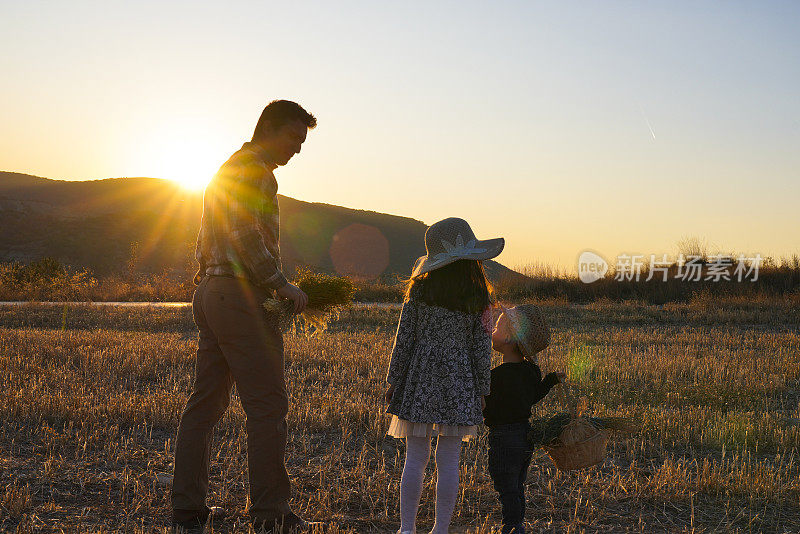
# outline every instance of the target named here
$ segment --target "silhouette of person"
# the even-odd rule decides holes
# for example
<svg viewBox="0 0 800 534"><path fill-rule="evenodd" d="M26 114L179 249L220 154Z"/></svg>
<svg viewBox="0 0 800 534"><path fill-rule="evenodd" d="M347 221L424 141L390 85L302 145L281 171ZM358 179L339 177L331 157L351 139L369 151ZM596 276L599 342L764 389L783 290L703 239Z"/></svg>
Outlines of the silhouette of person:
<svg viewBox="0 0 800 534"><path fill-rule="evenodd" d="M307 304L307 295L284 277L280 260L278 186L273 171L299 153L308 131L316 126L316 118L295 102L276 100L267 105L260 117L251 140L225 162L208 185L204 194L202 219L195 254L201 267L195 277L196 288L192 303L193 317L199 331L194 387L182 414L176 441L172 494L173 528L201 532L209 516L219 520L225 512L206 505L211 441L214 427L229 405L232 387L235 383L246 417L248 468L250 498L249 515L255 527L270 533L278 523L287 531L308 530L308 525L289 508L290 484L285 465L288 401L284 375L284 352L282 332L276 320L268 318L261 306L265 298L276 295L294 301L294 311L300 313Z"/></svg>

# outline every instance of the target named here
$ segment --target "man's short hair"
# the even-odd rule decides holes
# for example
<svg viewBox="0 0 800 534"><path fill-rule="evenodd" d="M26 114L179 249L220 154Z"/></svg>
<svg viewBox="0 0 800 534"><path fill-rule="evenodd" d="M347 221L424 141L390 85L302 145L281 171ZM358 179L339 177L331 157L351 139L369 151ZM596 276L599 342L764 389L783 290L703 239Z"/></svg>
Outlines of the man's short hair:
<svg viewBox="0 0 800 534"><path fill-rule="evenodd" d="M299 120L310 129L315 128L317 123L316 118L295 102L286 100L274 100L267 105L262 112L254 131L252 139L255 141L264 137L268 130L279 128L284 125L295 120Z"/></svg>

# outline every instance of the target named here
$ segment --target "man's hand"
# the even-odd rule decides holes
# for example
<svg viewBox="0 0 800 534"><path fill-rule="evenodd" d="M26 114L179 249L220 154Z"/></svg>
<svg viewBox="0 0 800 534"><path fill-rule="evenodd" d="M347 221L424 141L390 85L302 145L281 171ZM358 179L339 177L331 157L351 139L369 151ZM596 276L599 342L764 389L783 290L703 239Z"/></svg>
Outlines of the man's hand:
<svg viewBox="0 0 800 534"><path fill-rule="evenodd" d="M308 302L308 297L300 288L293 284L288 283L280 289L275 292L281 297L292 300L294 303L294 313L297 314L301 313L305 308Z"/></svg>
<svg viewBox="0 0 800 534"><path fill-rule="evenodd" d="M394 386L390 385L387 390L384 396L384 401L388 404L391 400L393 396L394 390Z"/></svg>
<svg viewBox="0 0 800 534"><path fill-rule="evenodd" d="M556 375L560 383L561 382L562 383L566 381L566 374L563 372L556 372Z"/></svg>
<svg viewBox="0 0 800 534"><path fill-rule="evenodd" d="M486 407L486 403L485 396L481 396L481 407L482 411L484 411Z"/></svg>

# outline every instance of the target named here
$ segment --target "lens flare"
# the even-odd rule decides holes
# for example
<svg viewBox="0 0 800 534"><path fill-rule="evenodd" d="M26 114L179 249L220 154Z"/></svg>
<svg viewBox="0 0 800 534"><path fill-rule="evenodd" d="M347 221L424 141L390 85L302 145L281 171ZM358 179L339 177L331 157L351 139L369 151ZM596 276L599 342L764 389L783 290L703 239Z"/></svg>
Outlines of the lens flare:
<svg viewBox="0 0 800 534"><path fill-rule="evenodd" d="M337 273L360 279L374 279L381 275L389 265L389 242L380 230L373 226L358 223L354 223L337 232L332 239L329 251L332 262Z"/></svg>
<svg viewBox="0 0 800 534"><path fill-rule="evenodd" d="M567 363L569 376L572 381L581 382L588 378L594 366L594 359L591 347L582 344L570 349Z"/></svg>

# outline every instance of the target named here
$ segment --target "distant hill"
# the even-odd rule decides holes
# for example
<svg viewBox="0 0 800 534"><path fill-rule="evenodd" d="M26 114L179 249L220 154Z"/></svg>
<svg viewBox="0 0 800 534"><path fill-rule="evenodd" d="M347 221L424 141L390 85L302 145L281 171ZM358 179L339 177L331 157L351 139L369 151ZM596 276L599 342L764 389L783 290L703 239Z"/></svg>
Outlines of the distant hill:
<svg viewBox="0 0 800 534"><path fill-rule="evenodd" d="M27 262L49 256L76 267L89 268L100 274L125 270L133 261L135 269L147 272L173 271L182 272L191 271L195 265L192 255L202 209L202 195L184 189L172 181L152 178L119 178L89 181L63 181L10 172L0 172L0 261ZM394 279L395 274L408 275L415 259L426 252L423 243L426 224L410 218L319 203L310 203L279 195L281 214L281 247L285 272L292 273L299 265L366 278ZM523 276L493 261L488 261L486 267L491 279Z"/></svg>

